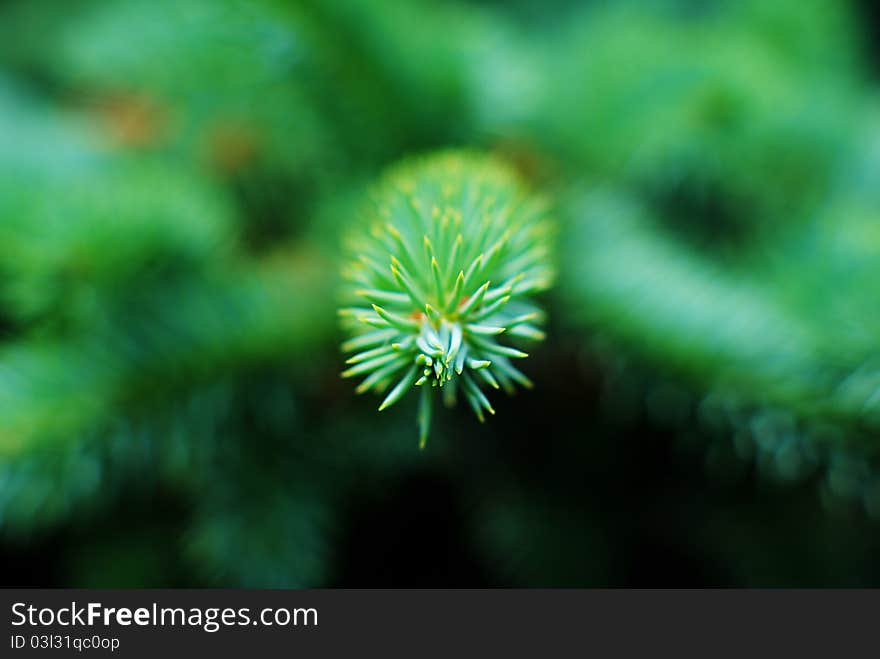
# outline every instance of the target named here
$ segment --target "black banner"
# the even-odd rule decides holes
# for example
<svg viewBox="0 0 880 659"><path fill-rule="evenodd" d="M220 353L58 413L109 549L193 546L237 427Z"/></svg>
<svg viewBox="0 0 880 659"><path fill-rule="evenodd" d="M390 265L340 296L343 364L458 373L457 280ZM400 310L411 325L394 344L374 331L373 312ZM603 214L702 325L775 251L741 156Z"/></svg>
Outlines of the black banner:
<svg viewBox="0 0 880 659"><path fill-rule="evenodd" d="M876 591L593 591L567 590L296 590L284 591L180 590L94 591L83 590L5 590L2 595L6 632L0 657L71 654L94 656L155 657L158 653L173 656L210 652L222 656L296 656L337 656L354 653L370 656L407 657L445 653L460 657L479 652L520 656L580 656L634 653L653 655L660 651L707 656L784 652L786 657L799 650L834 653L873 645L874 620L880 596Z"/></svg>

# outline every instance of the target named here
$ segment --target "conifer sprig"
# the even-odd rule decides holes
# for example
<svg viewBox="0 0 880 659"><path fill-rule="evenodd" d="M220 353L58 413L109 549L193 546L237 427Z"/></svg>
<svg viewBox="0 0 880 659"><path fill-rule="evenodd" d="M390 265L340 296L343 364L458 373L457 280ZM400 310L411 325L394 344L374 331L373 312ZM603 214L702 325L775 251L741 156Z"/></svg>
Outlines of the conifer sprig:
<svg viewBox="0 0 880 659"><path fill-rule="evenodd" d="M426 442L431 420L432 389L442 390L444 401L451 406L461 393L480 421L495 412L483 389L502 389L512 394L515 384L530 388L533 384L512 362L529 356L520 348L524 342L542 340L545 336L539 327L545 316L530 297L550 287L555 273L550 261L552 228L543 201L527 194L517 177L506 165L493 158L465 152L446 152L409 161L392 168L376 188L369 206L346 246L349 258L343 273L346 282L343 293L347 305L339 310L344 329L351 335L341 348L350 354L343 377L364 377L356 391L385 393L379 411L394 405L413 388L421 388L418 418L421 447Z"/></svg>

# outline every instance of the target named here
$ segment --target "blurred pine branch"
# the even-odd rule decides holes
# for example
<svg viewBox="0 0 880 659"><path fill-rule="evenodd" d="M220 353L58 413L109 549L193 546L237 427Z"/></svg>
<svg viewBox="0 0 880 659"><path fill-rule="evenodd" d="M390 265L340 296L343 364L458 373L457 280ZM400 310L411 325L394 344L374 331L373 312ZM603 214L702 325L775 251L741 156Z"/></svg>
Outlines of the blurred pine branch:
<svg viewBox="0 0 880 659"><path fill-rule="evenodd" d="M595 376L607 408L690 438L716 481L747 463L792 485L812 478L827 508L852 499L875 518L880 512L876 433L880 422L878 156L880 117L860 22L846 4L827 0L552 2L208 1L13 0L0 8L0 530L6 540L26 541L69 528L121 524L131 499L174 501L173 523L156 522L155 532L173 547L132 578L154 586L172 563L198 583L258 586L318 585L332 581L350 497L383 489L421 468L444 474L461 491L474 544L505 583L564 584L567 576L594 583L615 569L600 507L569 501L602 477L603 450L616 439L606 419L591 416L586 381ZM533 375L547 397L517 400L505 414L516 419L476 441L453 416L438 428L453 440L413 456L408 411L379 419L340 382L335 321L339 235L376 172L407 154L463 145L489 150L557 198L563 251L559 284L549 299L550 337ZM548 444L548 483L507 466L539 449L530 441ZM552 564L518 547L538 535L565 547ZM98 533L90 549L98 556L139 550ZM72 559L73 578L97 579L93 563ZM700 542L715 547L728 537L722 520ZM757 515L749 528L775 537ZM650 451L649 439L621 450Z"/></svg>

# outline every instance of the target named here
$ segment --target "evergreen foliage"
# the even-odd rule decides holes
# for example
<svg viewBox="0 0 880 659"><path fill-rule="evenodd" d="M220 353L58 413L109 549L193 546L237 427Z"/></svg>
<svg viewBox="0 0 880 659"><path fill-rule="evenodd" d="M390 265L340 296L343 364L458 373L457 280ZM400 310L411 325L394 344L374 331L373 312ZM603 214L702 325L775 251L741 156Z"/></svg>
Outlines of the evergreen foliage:
<svg viewBox="0 0 880 659"><path fill-rule="evenodd" d="M876 52L871 52L863 6L833 0L589 2L382 0L12 0L0 6L0 547L9 579L77 586L553 585L645 585L645 560L676 582L672 564L701 565L695 584L860 585L877 579L880 422L880 195ZM432 441L420 452L413 441L413 416L428 436L427 400L445 395L469 403L432 416ZM377 402L355 397L340 371L366 378L359 387L383 393ZM534 390L488 400L487 391L532 383ZM31 556L51 562L51 572L26 571ZM499 413L484 425L473 423L468 410Z"/></svg>
<svg viewBox="0 0 880 659"><path fill-rule="evenodd" d="M453 405L459 390L481 422L485 412L496 414L482 389L488 387L513 392L514 382L531 389L532 383L510 360L528 357L527 353L498 341L500 335L522 341L541 341L545 336L538 326L544 314L528 297L549 288L553 275L549 242L550 228L541 203L528 198L514 174L499 163L466 154L448 153L398 167L387 175L364 214L361 229L350 238L347 294L355 305L339 310L352 336L342 347L353 354L342 377L367 376L356 390L384 392L393 384L379 407L380 411L399 401L413 386L422 387L419 408L420 443L423 448L430 428L432 388L442 389L447 403Z"/></svg>

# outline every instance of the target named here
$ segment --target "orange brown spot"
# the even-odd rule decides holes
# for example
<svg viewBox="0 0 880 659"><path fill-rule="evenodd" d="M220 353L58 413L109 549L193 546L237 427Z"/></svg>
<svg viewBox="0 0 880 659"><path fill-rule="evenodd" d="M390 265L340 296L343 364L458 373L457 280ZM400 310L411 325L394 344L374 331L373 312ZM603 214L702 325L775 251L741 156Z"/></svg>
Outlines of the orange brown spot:
<svg viewBox="0 0 880 659"><path fill-rule="evenodd" d="M144 94L136 93L125 93L114 95L104 100L98 108L105 128L113 141L121 147L141 148L156 145L161 139L163 130L166 125L166 119L163 111L157 102Z"/></svg>
<svg viewBox="0 0 880 659"><path fill-rule="evenodd" d="M208 146L209 156L212 166L221 173L229 175L237 173L245 169L255 161L259 155L261 148L259 136L251 127L244 123L236 121L226 121L213 127L208 136Z"/></svg>

